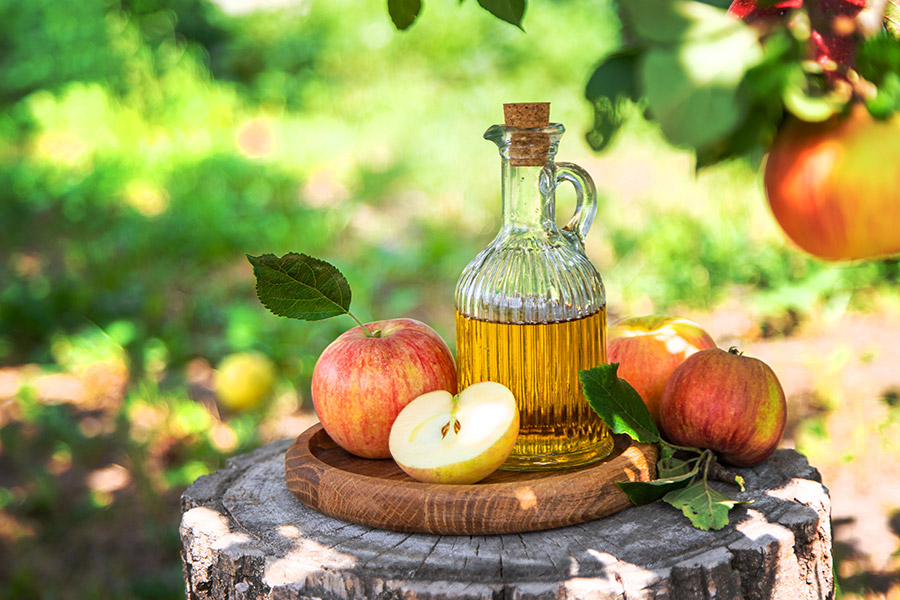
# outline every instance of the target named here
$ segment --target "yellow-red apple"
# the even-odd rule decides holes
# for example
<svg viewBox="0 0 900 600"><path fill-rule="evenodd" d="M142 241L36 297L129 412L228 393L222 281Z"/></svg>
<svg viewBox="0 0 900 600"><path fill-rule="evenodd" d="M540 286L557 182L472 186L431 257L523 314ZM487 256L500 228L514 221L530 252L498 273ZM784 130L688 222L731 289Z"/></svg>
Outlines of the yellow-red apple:
<svg viewBox="0 0 900 600"><path fill-rule="evenodd" d="M391 454L399 466L413 478L425 482L467 484L476 483L494 472L509 456L515 444L519 428L519 414L514 396L508 388L496 382L480 382L469 386L456 396L444 391L435 391L415 399L400 412L391 430L390 445Z"/></svg>
<svg viewBox="0 0 900 600"><path fill-rule="evenodd" d="M742 355L735 350L710 349L695 353L675 369L664 390L660 410L663 433L675 444L706 448L719 452L724 461L737 466L752 466L764 460L776 449L782 438L785 427L787 413L785 395L776 375L770 367L760 360Z"/></svg>
<svg viewBox="0 0 900 600"><path fill-rule="evenodd" d="M618 376L626 380L640 395L657 424L660 425L659 406L665 385L674 370L689 356L699 351L717 347L711 336L697 324L687 319L666 315L658 314L628 318L618 322L609 329L608 357L609 363L619 363Z"/></svg>
<svg viewBox="0 0 900 600"><path fill-rule="evenodd" d="M314 407L324 429L337 444L352 454L366 458L390 458L389 439L391 427L398 414L410 401L427 392L443 389L455 395L457 384L453 358L447 345L433 329L414 319L397 318L364 325L372 335L367 335L360 326L342 334L323 351L314 368L311 389Z"/></svg>
<svg viewBox="0 0 900 600"><path fill-rule="evenodd" d="M767 197L775 218L789 238L806 252L825 260L849 260L879 257L900 252L900 235L896 229L900 218L900 115L884 120L875 120L862 104L856 104L845 118L835 117L823 123L808 123L790 118L778 133L766 161L764 181Z"/></svg>

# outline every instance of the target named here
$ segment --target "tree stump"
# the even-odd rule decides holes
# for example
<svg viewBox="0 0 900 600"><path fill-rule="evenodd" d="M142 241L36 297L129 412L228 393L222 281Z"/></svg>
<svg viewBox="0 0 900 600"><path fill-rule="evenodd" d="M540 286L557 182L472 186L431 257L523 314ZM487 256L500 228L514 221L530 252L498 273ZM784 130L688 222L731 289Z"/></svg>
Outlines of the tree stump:
<svg viewBox="0 0 900 600"><path fill-rule="evenodd" d="M284 480L284 454L292 440L284 440L231 460L225 469L197 480L183 495L181 532L186 592L189 599L450 599L705 599L824 599L833 597L830 515L830 499L817 471L797 451L781 449L758 467L734 470L746 478L746 490L735 497L754 501L730 512L731 524L716 532L697 531L680 512L662 502L627 509L611 516L583 524L537 532L487 536L457 536L399 533L348 523L321 514L301 504L291 495ZM734 495L737 489L723 484L722 490Z"/></svg>

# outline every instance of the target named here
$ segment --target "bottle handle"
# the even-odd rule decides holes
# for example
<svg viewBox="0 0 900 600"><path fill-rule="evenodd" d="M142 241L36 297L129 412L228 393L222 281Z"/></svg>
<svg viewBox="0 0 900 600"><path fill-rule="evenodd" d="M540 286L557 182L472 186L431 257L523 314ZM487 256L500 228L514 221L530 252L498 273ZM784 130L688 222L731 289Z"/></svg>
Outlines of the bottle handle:
<svg viewBox="0 0 900 600"><path fill-rule="evenodd" d="M564 231L575 233L582 245L593 222L597 211L597 202L596 187L589 173L581 167L573 163L561 162L556 164L556 183L566 181L574 185L576 196L576 205L574 213L568 222L563 228Z"/></svg>

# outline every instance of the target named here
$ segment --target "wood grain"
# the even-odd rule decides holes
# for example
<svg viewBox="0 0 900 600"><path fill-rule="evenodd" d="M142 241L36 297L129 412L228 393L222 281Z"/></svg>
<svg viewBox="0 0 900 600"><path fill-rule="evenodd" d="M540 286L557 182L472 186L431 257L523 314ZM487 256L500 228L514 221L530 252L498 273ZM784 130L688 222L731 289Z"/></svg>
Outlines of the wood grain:
<svg viewBox="0 0 900 600"><path fill-rule="evenodd" d="M374 460L355 457L337 446L318 424L298 436L285 455L285 479L289 490L304 504L329 516L377 528L408 532L471 535L535 531L582 523L620 511L631 504L614 482L619 481L649 480L654 470L657 454L656 445L634 444L625 436L618 436L612 454L603 461L575 469L539 472L498 471L479 483L468 485L427 484L413 480L391 460Z"/></svg>
<svg viewBox="0 0 900 600"><path fill-rule="evenodd" d="M681 512L662 502L631 508L586 523L535 532L469 536L408 533L372 528L329 517L297 501L285 483L285 452L295 439L274 442L253 452L229 459L224 469L198 479L182 495L181 535L186 597L196 600L239 598L243 600L392 600L404 598L423 600L495 600L502 597L523 600L834 600L828 492L815 469L795 450L779 450L757 467L734 470L746 479L746 491L714 481L712 486L751 504L738 506L730 514L731 524L718 531L695 530Z"/></svg>

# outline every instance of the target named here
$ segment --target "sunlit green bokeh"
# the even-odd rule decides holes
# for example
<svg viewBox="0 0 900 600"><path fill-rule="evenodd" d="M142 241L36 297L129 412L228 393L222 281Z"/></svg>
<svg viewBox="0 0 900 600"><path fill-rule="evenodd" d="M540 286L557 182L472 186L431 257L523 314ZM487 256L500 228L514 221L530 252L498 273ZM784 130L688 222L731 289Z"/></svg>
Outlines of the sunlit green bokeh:
<svg viewBox="0 0 900 600"><path fill-rule="evenodd" d="M383 4L353 0L300 0L280 9L230 15L201 0L0 0L0 475L0 598L182 598L177 495L192 481L223 466L225 458L291 433L276 426L288 415L310 414L309 381L318 354L353 322L343 317L311 324L273 317L256 300L247 254L302 252L333 262L351 282L354 313L366 321L407 315L430 323L453 346L453 287L462 268L495 234L499 221L499 158L481 133L502 118L502 102L551 101L551 119L567 125L558 158L586 166L597 182L602 202L586 250L604 277L612 318L656 311L705 311L737 297L765 335L784 333L784 315L828 314L868 305L879 292L897 286L897 260L838 266L814 262L787 244L767 210L754 161L721 165L695 174L690 153L669 146L638 109L606 155L592 155L583 138L594 116L582 93L593 66L620 44L618 24L608 0L531 2L522 31L489 16L473 1L433 0L409 32L395 32ZM262 351L280 371L275 393L252 411L230 412L217 404L211 385L213 369L229 354ZM798 443L812 453L828 451L825 425L812 418L798 432ZM559 221L573 211L573 194L559 192ZM884 435L897 429L896 409L891 409ZM25 560L11 561L6 547Z"/></svg>

